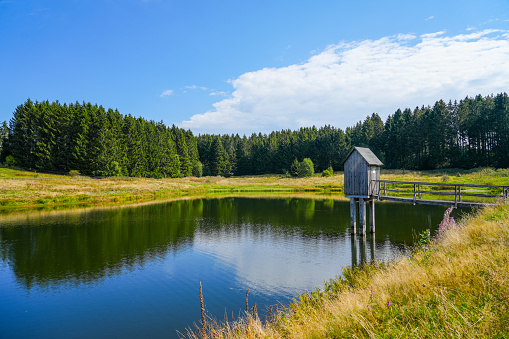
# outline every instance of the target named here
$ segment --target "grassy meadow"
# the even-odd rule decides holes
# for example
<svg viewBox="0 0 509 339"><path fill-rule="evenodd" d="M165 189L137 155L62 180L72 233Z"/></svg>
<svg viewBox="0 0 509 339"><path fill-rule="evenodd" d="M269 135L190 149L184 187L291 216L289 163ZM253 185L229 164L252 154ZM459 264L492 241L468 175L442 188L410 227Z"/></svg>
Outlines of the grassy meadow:
<svg viewBox="0 0 509 339"><path fill-rule="evenodd" d="M331 194L341 193L343 188L343 172L338 172L330 177L323 177L318 174L313 177L303 178L289 178L282 175L271 175L232 177L228 178L220 177L193 177L160 179L120 177L93 178L82 176L59 175L39 173L8 168L0 168L0 213L34 209L39 210L43 209L48 210L82 207L119 205L206 195L245 194L261 193L266 194L276 194L309 192ZM416 172L400 170L382 170L381 179L390 180L421 181L500 185L509 185L509 170L480 169L468 171L451 170L443 171Z"/></svg>

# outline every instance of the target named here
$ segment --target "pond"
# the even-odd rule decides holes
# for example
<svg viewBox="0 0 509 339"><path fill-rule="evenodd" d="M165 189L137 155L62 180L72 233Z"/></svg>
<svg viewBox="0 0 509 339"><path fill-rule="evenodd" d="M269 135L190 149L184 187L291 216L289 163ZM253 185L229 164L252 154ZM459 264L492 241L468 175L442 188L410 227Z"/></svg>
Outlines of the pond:
<svg viewBox="0 0 509 339"><path fill-rule="evenodd" d="M199 290L201 281L207 313L218 320L240 316L244 312L248 288L250 305L256 304L261 315L271 305L286 305L301 292L323 286L324 281L341 274L343 267L374 259L388 261L405 254L421 232L428 228L433 232L442 219L445 207L383 202L376 203L376 235L350 236L349 201L336 198L306 198L284 197L275 198L229 197L177 201L121 208L99 209L52 213L36 212L13 216L0 216L0 337L5 338L34 337L41 338L174 337L201 320Z"/></svg>

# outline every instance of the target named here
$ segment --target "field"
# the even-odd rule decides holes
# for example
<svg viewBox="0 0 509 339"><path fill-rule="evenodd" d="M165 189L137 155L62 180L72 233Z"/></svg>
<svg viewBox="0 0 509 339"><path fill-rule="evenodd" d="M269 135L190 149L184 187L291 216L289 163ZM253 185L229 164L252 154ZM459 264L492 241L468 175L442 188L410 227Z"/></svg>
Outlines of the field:
<svg viewBox="0 0 509 339"><path fill-rule="evenodd" d="M245 194L258 193L273 194L311 192L325 194L334 194L341 193L343 188L343 173L339 172L330 177L317 176L306 178L288 178L284 176L272 175L250 176L225 178L221 177L196 177L157 179L121 177L93 178L82 176L59 175L38 173L7 168L0 168L0 214L23 210L50 210L82 207L119 205L206 195ZM382 170L381 179L390 180L422 181L500 185L509 185L509 170L480 169L468 171L446 171L415 172L400 170Z"/></svg>

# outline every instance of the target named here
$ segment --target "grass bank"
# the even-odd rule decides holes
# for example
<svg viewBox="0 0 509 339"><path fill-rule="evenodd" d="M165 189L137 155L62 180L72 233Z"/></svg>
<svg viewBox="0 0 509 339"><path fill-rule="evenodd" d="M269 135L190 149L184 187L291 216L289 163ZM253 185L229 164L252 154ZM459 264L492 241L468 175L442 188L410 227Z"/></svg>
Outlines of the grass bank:
<svg viewBox="0 0 509 339"><path fill-rule="evenodd" d="M121 177L93 178L82 176L75 177L31 172L0 167L0 213L27 210L45 210L66 209L78 207L105 206L121 205L196 196L234 194L253 194L257 193L274 194L312 192L317 193L341 193L343 189L343 173L339 172L330 177L315 176L308 178L289 178L279 175L244 176L227 178L219 177L196 177L158 179ZM425 172L416 172L399 170L393 171L382 170L381 178L389 180L426 181L504 185L509 185L509 170L480 169L471 171Z"/></svg>
<svg viewBox="0 0 509 339"><path fill-rule="evenodd" d="M320 193L341 192L343 184L343 177L341 173L332 177L290 178L274 175L252 176L226 178L220 177L207 177L197 178L193 177L160 179L119 177L93 178L82 176L71 176L37 173L6 168L0 168L0 213L5 213L22 210L61 209L80 207L122 205L152 201L207 195L241 194L264 193L270 194L311 192Z"/></svg>
<svg viewBox="0 0 509 339"><path fill-rule="evenodd" d="M402 258L390 264L373 263L360 268L344 269L343 276L327 281L323 288L299 296L291 305L261 321L257 314L247 307L246 316L223 325L204 319L208 325L186 336L196 338L353 338L446 338L450 337L467 338L509 338L509 229L509 203L480 210L476 215L465 218L459 224L447 217L434 238L422 234L420 245L409 258Z"/></svg>

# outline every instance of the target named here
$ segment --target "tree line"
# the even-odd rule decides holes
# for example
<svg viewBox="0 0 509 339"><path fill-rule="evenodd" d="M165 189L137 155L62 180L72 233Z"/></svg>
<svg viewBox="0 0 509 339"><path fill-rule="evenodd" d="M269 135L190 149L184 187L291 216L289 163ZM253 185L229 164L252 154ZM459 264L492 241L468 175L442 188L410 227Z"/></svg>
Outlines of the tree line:
<svg viewBox="0 0 509 339"><path fill-rule="evenodd" d="M374 113L344 131L329 125L318 128L314 127L301 128L295 131L284 130L267 134L253 134L249 137L236 135L198 135L198 148L204 173L215 175L216 149L220 148L227 156L229 162L226 166L236 175L278 173L286 173L290 171L295 160L301 161L305 158L310 158L314 165L315 172L321 172L332 166L334 171L342 170L342 163L352 146L370 147L388 169L402 168L417 170L426 170L455 168L466 169L478 167L509 167L509 99L506 92L497 95L469 97L459 101L446 103L441 99L432 106L424 106L413 109L399 109L387 118L384 123L378 114Z"/></svg>
<svg viewBox="0 0 509 339"><path fill-rule="evenodd" d="M79 171L84 174L99 176L111 176L172 177L201 175L201 166L199 159L196 140L191 131L185 131L174 126L168 127L161 122L148 121L142 118L135 118L130 115L123 116L116 110L108 109L89 103L61 104L57 102L33 102L29 99L24 104L17 107L9 123L7 134L3 139L0 161L5 162L9 157L12 163L20 167L42 171L59 172Z"/></svg>
<svg viewBox="0 0 509 339"><path fill-rule="evenodd" d="M328 125L319 128L305 127L293 131L289 130L275 131L269 134L235 135L218 135L206 134L194 136L191 131L121 114L117 111L88 103L65 104L28 101L17 107L8 125L4 123L0 129L1 148L0 161L4 162L9 155L19 166L44 171L65 171L78 170L83 174L158 177L170 177L210 175L230 176L277 173L290 174L295 171L295 164L309 158L316 173L329 169L342 170L342 161L352 146L370 147L387 168L402 168L420 170L485 167L509 167L509 98L505 92L497 95L469 97L457 102L439 100L434 105L398 110L383 122L377 112L345 130Z"/></svg>

